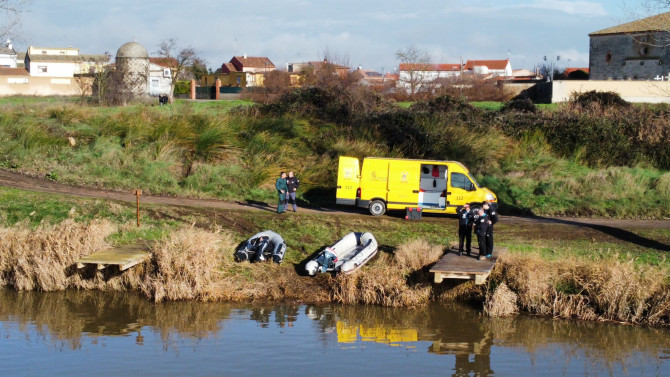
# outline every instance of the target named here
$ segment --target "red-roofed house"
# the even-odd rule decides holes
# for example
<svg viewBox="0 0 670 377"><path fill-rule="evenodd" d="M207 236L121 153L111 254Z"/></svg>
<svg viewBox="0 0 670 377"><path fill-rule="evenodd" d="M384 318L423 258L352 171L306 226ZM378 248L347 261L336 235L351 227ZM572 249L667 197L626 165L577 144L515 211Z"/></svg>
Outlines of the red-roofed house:
<svg viewBox="0 0 670 377"><path fill-rule="evenodd" d="M464 66L464 70L471 74L487 76L485 78L491 78L500 76L507 77L512 76L512 69L508 58L505 60L468 60Z"/></svg>
<svg viewBox="0 0 670 377"><path fill-rule="evenodd" d="M245 55L242 56L236 56L231 59L229 63L222 64L221 71L224 74L228 74L236 72L241 72L246 73L246 86L263 86L263 74L267 72L275 70L275 65L266 57L249 57Z"/></svg>

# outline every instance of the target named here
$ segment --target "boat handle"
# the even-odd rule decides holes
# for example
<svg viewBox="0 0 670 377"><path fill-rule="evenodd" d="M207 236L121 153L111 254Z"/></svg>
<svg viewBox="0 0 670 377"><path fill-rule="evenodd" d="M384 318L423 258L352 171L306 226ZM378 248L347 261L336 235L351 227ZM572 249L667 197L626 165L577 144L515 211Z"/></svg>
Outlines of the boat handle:
<svg viewBox="0 0 670 377"><path fill-rule="evenodd" d="M414 190L411 192L415 193L419 193L419 190Z"/></svg>

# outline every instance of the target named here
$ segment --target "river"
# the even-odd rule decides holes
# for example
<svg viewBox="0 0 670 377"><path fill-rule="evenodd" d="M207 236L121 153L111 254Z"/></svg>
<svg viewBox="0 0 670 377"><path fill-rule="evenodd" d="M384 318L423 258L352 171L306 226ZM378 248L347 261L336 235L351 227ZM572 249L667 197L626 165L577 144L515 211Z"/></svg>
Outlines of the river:
<svg viewBox="0 0 670 377"><path fill-rule="evenodd" d="M308 306L178 302L156 304L130 293L86 292L74 291L51 293L23 292L0 290L0 376L202 376L237 375L272 376L377 376L453 375L540 376L670 376L670 330L634 326L557 320L519 315L513 318L493 319L484 317L477 310L457 304L435 304L416 309L398 309L367 306Z"/></svg>

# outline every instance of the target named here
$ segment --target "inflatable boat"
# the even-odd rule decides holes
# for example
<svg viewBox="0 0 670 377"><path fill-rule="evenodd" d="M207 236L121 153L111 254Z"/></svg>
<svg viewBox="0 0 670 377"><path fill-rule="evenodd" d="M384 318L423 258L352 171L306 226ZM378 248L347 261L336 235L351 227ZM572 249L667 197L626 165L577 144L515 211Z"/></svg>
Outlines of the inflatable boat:
<svg viewBox="0 0 670 377"><path fill-rule="evenodd" d="M283 260L286 249L286 245L282 237L274 231L266 230L254 235L244 242L235 253L235 257L237 261L264 261L271 258L274 263L279 263Z"/></svg>
<svg viewBox="0 0 670 377"><path fill-rule="evenodd" d="M306 264L306 272L311 276L321 273L333 271L347 274L355 271L371 259L377 253L378 245L374 236L370 233L363 233L351 232L345 236L335 244L326 248Z"/></svg>

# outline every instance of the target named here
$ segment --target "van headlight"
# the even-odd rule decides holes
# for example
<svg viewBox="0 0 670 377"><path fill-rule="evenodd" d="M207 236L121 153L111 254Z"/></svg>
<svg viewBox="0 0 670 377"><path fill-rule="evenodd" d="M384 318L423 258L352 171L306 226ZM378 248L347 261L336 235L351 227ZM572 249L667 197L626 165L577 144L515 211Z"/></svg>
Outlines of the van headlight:
<svg viewBox="0 0 670 377"><path fill-rule="evenodd" d="M486 200L489 201L495 201L495 196L491 194L486 194Z"/></svg>

